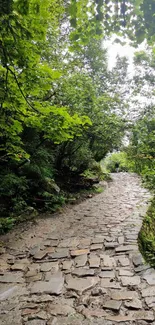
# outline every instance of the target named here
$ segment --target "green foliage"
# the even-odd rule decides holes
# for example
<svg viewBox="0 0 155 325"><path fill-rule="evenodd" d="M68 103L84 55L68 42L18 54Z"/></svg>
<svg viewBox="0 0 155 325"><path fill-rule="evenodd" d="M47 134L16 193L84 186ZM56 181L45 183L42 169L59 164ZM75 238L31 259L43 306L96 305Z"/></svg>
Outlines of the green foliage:
<svg viewBox="0 0 155 325"><path fill-rule="evenodd" d="M124 123L121 117L118 116L115 112L119 106L118 99L114 98L107 90L107 85L103 83L102 79L106 72L108 81L108 72L104 66L104 71L99 71L99 67L93 71L93 78L92 75L92 63L87 56L88 67L88 71L84 73L70 72L69 77L61 80L60 91L61 97L61 101L69 106L71 111L77 110L83 115L87 115L93 123L83 132L83 137L75 142L80 146L78 155L78 149L76 149L76 154L80 157L82 153L81 151L83 144L85 147L87 157L91 155L92 159L99 161L110 151L119 147L124 131ZM96 59L101 54L105 56L105 51L101 49L96 49ZM91 153L88 155L88 150ZM70 147L73 147L72 143Z"/></svg>
<svg viewBox="0 0 155 325"><path fill-rule="evenodd" d="M139 246L141 251L144 256L146 261L152 266L155 267L155 199L153 199L152 203L145 217L142 228L139 234Z"/></svg>
<svg viewBox="0 0 155 325"><path fill-rule="evenodd" d="M94 162L89 165L89 169L86 169L81 175L85 177L87 180L87 178L90 179L94 180L97 179L99 181L103 180L105 175L104 174L101 166L100 163L93 161Z"/></svg>
<svg viewBox="0 0 155 325"><path fill-rule="evenodd" d="M44 207L44 211L49 211L54 212L58 210L66 201L66 198L62 194L60 195L52 194L48 192L43 192L42 195L42 197L45 201Z"/></svg>
<svg viewBox="0 0 155 325"><path fill-rule="evenodd" d="M12 229L15 223L15 218L10 218L11 217L7 218L0 218L0 234L3 234Z"/></svg>
<svg viewBox="0 0 155 325"><path fill-rule="evenodd" d="M138 174L142 175L145 180L149 186L150 187L155 188L155 177L154 173L155 167L155 121L154 117L150 116L150 112L149 111L149 116L146 115L145 117L138 121L134 128L133 129L132 135L131 142L128 149L128 155L130 160L134 161L134 169ZM152 110L152 115L154 114Z"/></svg>
<svg viewBox="0 0 155 325"><path fill-rule="evenodd" d="M1 185L0 194L2 197L3 195L6 196L6 195L10 197L10 196L14 196L18 191L19 195L21 193L27 189L27 181L25 177L19 177L17 176L13 173L9 173L5 175L2 175L0 181L1 181Z"/></svg>
<svg viewBox="0 0 155 325"><path fill-rule="evenodd" d="M3 216L7 216L10 209L10 213L15 213L23 210L27 205L25 201L27 189L28 189L28 184L27 180L25 176L21 176L21 177L16 175L12 172L10 170L9 174L7 169L5 172L4 170L0 176L1 186L0 193L1 211L1 215Z"/></svg>
<svg viewBox="0 0 155 325"><path fill-rule="evenodd" d="M82 172L87 179L91 176L102 179L103 175L99 163L108 153L119 149L125 128L123 117L123 109L125 105L120 88L120 77L117 73L120 67L110 73L107 66L107 53L101 43L103 36L108 35L112 32L130 34L131 38L135 39L135 28L131 28L131 17L137 7L137 2L131 6L130 15L125 15L127 8L123 7L124 1L106 1L72 0L68 2L60 0L8 0L0 1L0 112L1 116L0 127L0 179L1 183L0 198L1 215L3 216L2 225L4 231L13 226L14 222L28 207L43 211L49 210L54 211L65 201L61 188L65 182L70 188L70 183L78 183L80 177L83 187L85 183L81 176ZM121 71L124 79L127 69L127 60L120 61ZM140 25L137 19L138 29ZM141 11L136 15L141 15Z"/></svg>
<svg viewBox="0 0 155 325"><path fill-rule="evenodd" d="M128 158L127 153L123 151L124 152L119 152L113 153L105 158L102 163L103 168L105 168L110 172L122 172L133 171L133 167L134 165Z"/></svg>
<svg viewBox="0 0 155 325"><path fill-rule="evenodd" d="M112 33L128 36L132 42L140 43L146 38L150 43L154 43L155 27L155 19L154 15L155 9L155 5L154 0L128 0L127 2L123 0L118 1L116 0L96 1L80 0L82 1L71 0L69 6L67 10L69 13L71 28L72 26L72 31L70 35L70 39L75 41L73 42L74 47L79 48L86 44L87 40L91 40L96 35L100 36L101 34L108 35Z"/></svg>
<svg viewBox="0 0 155 325"><path fill-rule="evenodd" d="M95 193L98 193L99 194L103 192L104 191L102 187L98 187L94 189Z"/></svg>
<svg viewBox="0 0 155 325"><path fill-rule="evenodd" d="M153 196L155 191L155 126L154 111L154 107L151 107L144 117L137 121L136 125L133 128L130 145L127 150L130 161L134 162L133 168L135 172L141 175L145 184L148 188L152 190ZM154 196L151 205L144 219L142 228L139 234L139 245L140 249L146 260L149 263L155 268L155 198Z"/></svg>
<svg viewBox="0 0 155 325"><path fill-rule="evenodd" d="M0 53L1 63L0 67L2 80L0 88L1 100L1 114L0 135L2 140L0 145L0 149L3 157L7 160L10 158L20 161L19 157L25 158L29 158L29 155L23 147L24 147L21 135L25 128L29 127L34 128L39 132L43 133L43 137L50 139L55 143L59 143L74 138L74 133L79 133L84 126L90 124L90 120L85 116L78 116L77 111L70 115L67 107L63 107L59 104L53 106L50 101L46 100L46 96L52 87L52 85L61 75L59 68L55 69L55 62L48 62L43 56L43 45L46 49L49 45L46 35L49 29L52 29L52 33L56 35L60 28L59 20L65 12L61 1L49 0L39 2L39 5L36 0L30 1L26 0L26 5L20 0L17 1L11 1L7 11L8 12L1 16L2 23L1 32L1 40Z"/></svg>

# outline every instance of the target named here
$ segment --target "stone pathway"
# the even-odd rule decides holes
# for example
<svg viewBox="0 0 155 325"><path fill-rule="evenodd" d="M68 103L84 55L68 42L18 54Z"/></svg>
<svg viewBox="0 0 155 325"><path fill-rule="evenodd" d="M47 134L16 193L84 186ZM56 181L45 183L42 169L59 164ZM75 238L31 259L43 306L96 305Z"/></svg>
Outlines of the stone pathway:
<svg viewBox="0 0 155 325"><path fill-rule="evenodd" d="M108 183L104 192L75 206L66 208L64 212L45 219L41 219L35 224L28 224L24 230L22 226L1 238L5 246L0 248L0 313L1 325L17 325L21 324L30 325L91 325L137 324L141 325L151 323L155 325L155 271L145 264L138 250L137 237L142 223L142 219L146 212L150 194L140 186L140 182L137 176L123 173L113 175L113 182Z"/></svg>

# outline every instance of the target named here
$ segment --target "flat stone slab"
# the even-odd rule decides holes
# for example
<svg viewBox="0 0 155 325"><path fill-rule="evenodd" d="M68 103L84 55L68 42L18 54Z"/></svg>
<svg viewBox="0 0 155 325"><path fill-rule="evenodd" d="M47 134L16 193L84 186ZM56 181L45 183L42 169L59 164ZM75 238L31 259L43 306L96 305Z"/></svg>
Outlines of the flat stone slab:
<svg viewBox="0 0 155 325"><path fill-rule="evenodd" d="M29 253L32 257L33 256L38 252L40 251L40 245L36 245L32 247L31 246Z"/></svg>
<svg viewBox="0 0 155 325"><path fill-rule="evenodd" d="M146 280L149 285L155 285L155 270L154 269L150 269L148 270L143 274L142 278Z"/></svg>
<svg viewBox="0 0 155 325"><path fill-rule="evenodd" d="M26 278L32 277L37 275L37 274L39 270L38 270L35 268L31 267L25 275Z"/></svg>
<svg viewBox="0 0 155 325"><path fill-rule="evenodd" d="M115 250L117 253L122 252L124 252L136 250L138 249L137 246L138 245L120 245L120 246L115 249Z"/></svg>
<svg viewBox="0 0 155 325"><path fill-rule="evenodd" d="M67 261L64 261L62 267L63 270L71 270L72 264L73 266L73 261L71 260Z"/></svg>
<svg viewBox="0 0 155 325"><path fill-rule="evenodd" d="M128 270L124 269L120 269L118 270L119 276L133 276L134 274L134 273Z"/></svg>
<svg viewBox="0 0 155 325"><path fill-rule="evenodd" d="M91 319L92 317L97 319L102 318L104 318L106 316L106 312L103 310L99 309L91 310L87 308L85 308L82 312L82 314L86 317L84 318ZM83 324L83 322L79 324L79 325ZM74 324L77 325L77 324L78 323ZM87 322L86 324L88 324ZM71 323L70 325L72 325Z"/></svg>
<svg viewBox="0 0 155 325"><path fill-rule="evenodd" d="M50 271L54 272L58 271L59 267L59 266L58 262L44 262L46 263L42 263L40 270L42 272L46 272Z"/></svg>
<svg viewBox="0 0 155 325"><path fill-rule="evenodd" d="M68 238L60 241L59 245L57 246L67 248L73 247L77 247L79 244L79 239L76 237L72 237L74 238Z"/></svg>
<svg viewBox="0 0 155 325"><path fill-rule="evenodd" d="M119 236L118 238L118 242L120 245L124 243L124 236Z"/></svg>
<svg viewBox="0 0 155 325"><path fill-rule="evenodd" d="M52 245L51 244L51 240L46 239L48 240L43 241L43 245L46 247L47 245L47 247L51 247Z"/></svg>
<svg viewBox="0 0 155 325"><path fill-rule="evenodd" d="M90 246L91 242L91 238L81 238L80 240L79 238L79 243L78 247L81 248L88 248Z"/></svg>
<svg viewBox="0 0 155 325"><path fill-rule="evenodd" d="M82 249L78 250L72 250L70 253L72 257L74 257L82 255L89 254L89 249Z"/></svg>
<svg viewBox="0 0 155 325"><path fill-rule="evenodd" d="M3 301L18 297L22 295L24 295L28 294L27 290L26 290L25 286L19 285L21 284L17 285L4 284L0 285L0 301Z"/></svg>
<svg viewBox="0 0 155 325"><path fill-rule="evenodd" d="M37 295L35 294L33 295L33 294L29 296L31 297L27 297L26 300L28 303L33 303L31 304L36 303L52 302L55 301L55 296L54 296L47 294L43 295L45 294Z"/></svg>
<svg viewBox="0 0 155 325"><path fill-rule="evenodd" d="M90 269L91 268L99 268L100 266L100 258L96 255L90 255L89 262Z"/></svg>
<svg viewBox="0 0 155 325"><path fill-rule="evenodd" d="M99 273L99 277L104 278L111 278L111 279L115 278L115 272L113 271L102 271Z"/></svg>
<svg viewBox="0 0 155 325"><path fill-rule="evenodd" d="M27 283L38 281L42 280L42 273L37 273L37 274L31 277L27 277L26 280Z"/></svg>
<svg viewBox="0 0 155 325"><path fill-rule="evenodd" d="M45 320L35 319L33 320L31 320L25 323L25 325L46 325L47 324Z"/></svg>
<svg viewBox="0 0 155 325"><path fill-rule="evenodd" d="M107 242L111 242L115 241L115 237L111 237L107 234L105 238L106 243Z"/></svg>
<svg viewBox="0 0 155 325"><path fill-rule="evenodd" d="M91 242L93 244L99 244L104 242L105 238L104 236L100 236L98 237L94 237Z"/></svg>
<svg viewBox="0 0 155 325"><path fill-rule="evenodd" d="M2 259L0 259L0 274L2 274L8 270L9 268L10 270L10 265L5 261Z"/></svg>
<svg viewBox="0 0 155 325"><path fill-rule="evenodd" d="M122 301L113 300L109 300L105 302L102 307L106 309L111 309L112 310L119 311L120 307L121 307Z"/></svg>
<svg viewBox="0 0 155 325"><path fill-rule="evenodd" d="M143 265L144 264L144 260L141 254L139 253L137 254L136 254L132 257L133 263L135 266Z"/></svg>
<svg viewBox="0 0 155 325"><path fill-rule="evenodd" d="M138 293L136 291L126 290L125 291L119 290L111 290L110 293L110 297L115 300L129 300L138 299Z"/></svg>
<svg viewBox="0 0 155 325"><path fill-rule="evenodd" d="M24 281L23 274L19 272L15 273L5 273L5 274L0 276L0 282L5 283L24 283Z"/></svg>
<svg viewBox="0 0 155 325"><path fill-rule="evenodd" d="M101 287L106 288L113 288L120 289L121 288L119 283L115 281L111 281L111 279L107 278L102 278L101 281Z"/></svg>
<svg viewBox="0 0 155 325"><path fill-rule="evenodd" d="M113 249L117 247L119 245L118 242L106 242L104 243L105 249Z"/></svg>
<svg viewBox="0 0 155 325"><path fill-rule="evenodd" d="M45 247L47 248L43 251L46 252L48 254L50 254L51 252L51 254L55 252L55 247L50 247L52 246L48 247Z"/></svg>
<svg viewBox="0 0 155 325"><path fill-rule="evenodd" d="M39 281L34 283L30 288L31 293L34 294L40 294L40 293L60 295L62 291L64 283L64 279L61 272L58 272L51 276L51 277L50 281L46 282L47 281Z"/></svg>
<svg viewBox="0 0 155 325"><path fill-rule="evenodd" d="M150 265L141 265L137 267L136 266L135 271L137 273L142 272L146 270L150 269Z"/></svg>
<svg viewBox="0 0 155 325"><path fill-rule="evenodd" d="M69 252L68 249L61 249L61 250L56 252L52 254L48 254L48 257L52 259L60 259L67 258L69 256Z"/></svg>
<svg viewBox="0 0 155 325"><path fill-rule="evenodd" d="M74 260L75 266L78 267L82 267L86 265L87 261L87 254L83 254L85 255L77 256Z"/></svg>
<svg viewBox="0 0 155 325"><path fill-rule="evenodd" d="M133 317L129 315L128 316L124 316L120 315L116 316L108 315L107 313L106 320L109 320L115 322L119 322L117 323L122 322L126 322L134 320L133 319Z"/></svg>
<svg viewBox="0 0 155 325"><path fill-rule="evenodd" d="M98 278L94 277L90 278L82 279L71 278L68 280L67 281L67 290L75 290L77 293L82 294L86 291L94 287L98 282Z"/></svg>
<svg viewBox="0 0 155 325"><path fill-rule="evenodd" d="M21 271L26 272L28 269L28 265L27 264L19 263L14 263L16 264L12 265L10 269L13 271Z"/></svg>
<svg viewBox="0 0 155 325"><path fill-rule="evenodd" d="M90 248L91 251L100 250L103 248L103 244L92 244Z"/></svg>
<svg viewBox="0 0 155 325"><path fill-rule="evenodd" d="M129 315L133 318L131 319L138 320L153 321L155 318L154 319L154 315L153 311L148 311L142 310L144 311L139 311L129 312Z"/></svg>
<svg viewBox="0 0 155 325"><path fill-rule="evenodd" d="M50 232L49 234L48 232L47 239L55 240L59 241L59 235L55 234L54 232Z"/></svg>
<svg viewBox="0 0 155 325"><path fill-rule="evenodd" d="M128 258L126 257L119 257L118 259L118 263L119 262L121 266L129 266L130 264L130 262Z"/></svg>
<svg viewBox="0 0 155 325"><path fill-rule="evenodd" d="M142 302L138 299L134 299L131 301L125 301L125 307L129 308L130 309L142 309L143 307L142 306Z"/></svg>
<svg viewBox="0 0 155 325"><path fill-rule="evenodd" d="M50 246L55 247L57 247L59 243L59 240L55 239L51 239L51 243Z"/></svg>
<svg viewBox="0 0 155 325"><path fill-rule="evenodd" d="M116 266L116 262L114 258L109 256L110 255L107 255L101 254L100 257L102 261L102 265L100 265L104 267L108 267L112 268Z"/></svg>
<svg viewBox="0 0 155 325"><path fill-rule="evenodd" d="M69 305L64 305L57 303L56 304L50 305L50 314L55 316L59 315L68 316L68 315L76 313L75 312L75 310Z"/></svg>
<svg viewBox="0 0 155 325"><path fill-rule="evenodd" d="M148 297L155 296L155 286L150 286L146 288L141 291L142 293L142 297Z"/></svg>
<svg viewBox="0 0 155 325"><path fill-rule="evenodd" d="M72 274L77 276L80 277L93 276L95 272L94 271L93 269L78 268L74 270L73 269Z"/></svg>
<svg viewBox="0 0 155 325"><path fill-rule="evenodd" d="M123 276L122 275L121 280L123 286L128 286L133 285L131 286L136 286L140 284L140 277L138 276L133 276L131 277L127 276Z"/></svg>
<svg viewBox="0 0 155 325"><path fill-rule="evenodd" d="M151 297L147 297L145 298L145 302L149 308L155 307L155 296Z"/></svg>
<svg viewBox="0 0 155 325"><path fill-rule="evenodd" d="M34 254L33 258L37 260L41 260L47 255L47 251L45 250L41 251L39 251Z"/></svg>

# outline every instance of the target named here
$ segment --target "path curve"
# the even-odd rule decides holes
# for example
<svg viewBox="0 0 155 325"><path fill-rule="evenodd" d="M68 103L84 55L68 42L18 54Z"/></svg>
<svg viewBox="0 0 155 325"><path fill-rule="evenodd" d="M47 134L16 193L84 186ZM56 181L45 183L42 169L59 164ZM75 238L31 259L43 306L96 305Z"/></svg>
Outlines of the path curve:
<svg viewBox="0 0 155 325"><path fill-rule="evenodd" d="M141 325L151 323L155 325L155 271L145 264L138 250L137 239L138 233L141 227L143 217L147 211L150 194L141 186L139 178L135 175L126 173L113 174L113 181L108 183L104 192L77 205L67 208L61 213L45 219L40 219L35 225L30 223L24 231L21 227L0 238L4 243L4 247L0 249L0 317L2 325L81 325L91 325L137 324Z"/></svg>

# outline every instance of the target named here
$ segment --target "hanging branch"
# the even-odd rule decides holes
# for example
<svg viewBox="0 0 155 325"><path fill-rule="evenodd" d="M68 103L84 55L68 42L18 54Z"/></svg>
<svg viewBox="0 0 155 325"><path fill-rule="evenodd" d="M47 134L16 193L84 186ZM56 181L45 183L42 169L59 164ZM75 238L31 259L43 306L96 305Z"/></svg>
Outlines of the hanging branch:
<svg viewBox="0 0 155 325"><path fill-rule="evenodd" d="M8 86L7 88L8 82L8 69L6 72L5 85L5 89L3 98L1 104L1 108L3 108L3 101L4 103L8 90Z"/></svg>
<svg viewBox="0 0 155 325"><path fill-rule="evenodd" d="M16 75L12 70L10 70L12 69L7 66L4 67L9 71L11 71L9 72L13 75L17 85L22 95L29 107L30 107L37 113L41 114L38 110L34 108L34 107L27 99L19 83Z"/></svg>
<svg viewBox="0 0 155 325"><path fill-rule="evenodd" d="M28 100L25 95L20 85L17 77L14 71L12 71L12 70L7 64L8 61L6 52L2 43L2 41L0 41L0 48L2 49L5 60L5 63L2 65L6 68L7 72L7 76L9 71L13 76L16 83L21 94L25 100L29 107L31 107L31 109L33 109L36 113L43 114L35 108L34 107Z"/></svg>

